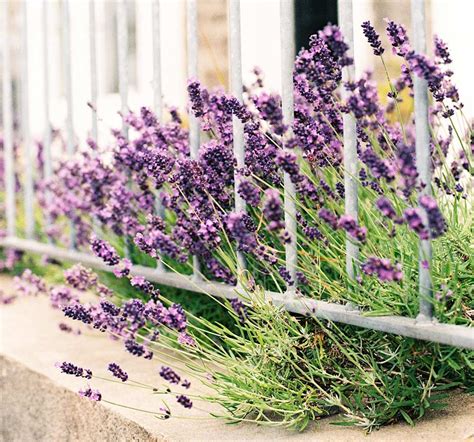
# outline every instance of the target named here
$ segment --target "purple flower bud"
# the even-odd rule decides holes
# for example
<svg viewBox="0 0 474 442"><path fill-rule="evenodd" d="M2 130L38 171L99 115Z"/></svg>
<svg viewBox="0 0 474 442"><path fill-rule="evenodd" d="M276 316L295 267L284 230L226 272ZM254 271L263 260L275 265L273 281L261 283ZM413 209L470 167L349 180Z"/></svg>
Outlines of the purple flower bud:
<svg viewBox="0 0 474 442"><path fill-rule="evenodd" d="M90 289L97 285L97 275L90 269L84 267L80 264L77 264L64 271L64 275L67 283L74 288L81 291L85 291Z"/></svg>
<svg viewBox="0 0 474 442"><path fill-rule="evenodd" d="M94 401L101 401L102 397L101 393L96 389L91 389L89 386L88 388L79 390L78 394L82 397L88 398L89 400Z"/></svg>
<svg viewBox="0 0 474 442"><path fill-rule="evenodd" d="M243 302L238 298L233 298L229 300L232 308L238 317L240 323L244 323L246 318L247 312L247 308Z"/></svg>
<svg viewBox="0 0 474 442"><path fill-rule="evenodd" d="M364 273L368 275L376 275L382 281L401 281L403 277L403 273L401 269L401 265L399 264L392 265L389 259L374 257L369 257L366 262L362 264L361 268Z"/></svg>
<svg viewBox="0 0 474 442"><path fill-rule="evenodd" d="M386 19L385 20L387 23L386 31L390 42L393 48L393 52L398 55L404 57L411 50L406 30L403 25L398 24L390 20Z"/></svg>
<svg viewBox="0 0 474 442"><path fill-rule="evenodd" d="M187 396L183 395L178 395L180 396L176 396L177 400L177 402L183 406L183 407L188 409L192 408L193 404L192 402Z"/></svg>
<svg viewBox="0 0 474 442"><path fill-rule="evenodd" d="M429 238L429 233L426 227L423 223L419 210L414 208L407 208L404 213L404 217L410 229L411 229L417 233L421 239L426 240Z"/></svg>
<svg viewBox="0 0 474 442"><path fill-rule="evenodd" d="M62 373L68 374L71 375L78 377L82 377L87 379L91 379L92 377L92 371L89 369L84 369L73 364L69 362L61 362L63 363L58 363L57 362L56 367L60 369Z"/></svg>
<svg viewBox="0 0 474 442"><path fill-rule="evenodd" d="M438 207L436 200L430 196L426 195L422 195L419 199L419 203L425 210L427 214L428 220L428 224L430 229L431 237L436 238L444 234L447 229L445 221Z"/></svg>
<svg viewBox="0 0 474 442"><path fill-rule="evenodd" d="M268 223L267 229L270 231L277 231L283 229L285 226L283 220L283 213L282 204L278 190L274 189L267 189L265 192L265 200L264 202L263 213Z"/></svg>
<svg viewBox="0 0 474 442"><path fill-rule="evenodd" d="M162 366L160 370L159 375L164 379L172 384L179 384L181 381L181 377L171 368L166 366Z"/></svg>
<svg viewBox="0 0 474 442"><path fill-rule="evenodd" d="M374 28L369 21L364 21L361 26L362 27L364 36L366 37L370 45L373 49L374 55L379 56L383 54L384 50L381 44L380 38Z"/></svg>
<svg viewBox="0 0 474 442"><path fill-rule="evenodd" d="M120 257L112 246L107 242L96 237L93 237L91 241L91 248L95 255L102 259L106 264L112 266L117 265L120 261Z"/></svg>
<svg viewBox="0 0 474 442"><path fill-rule="evenodd" d="M110 363L108 366L108 370L112 373L113 376L121 380L122 382L126 382L128 379L128 374L123 370L121 368L118 364L114 363Z"/></svg>

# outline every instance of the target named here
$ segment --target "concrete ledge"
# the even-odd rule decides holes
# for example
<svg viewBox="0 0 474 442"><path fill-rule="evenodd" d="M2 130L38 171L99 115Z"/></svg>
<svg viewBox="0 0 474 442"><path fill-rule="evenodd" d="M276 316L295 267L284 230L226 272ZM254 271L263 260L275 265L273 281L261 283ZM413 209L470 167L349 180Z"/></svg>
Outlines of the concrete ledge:
<svg viewBox="0 0 474 442"><path fill-rule="evenodd" d="M110 341L105 335L84 328L81 337L59 331L58 323L65 320L61 313L50 308L45 298L18 299L13 305L0 306L1 419L1 440L6 442L55 441L264 441L282 440L313 441L394 441L474 441L474 398L465 394L453 396L447 410L431 413L414 427L403 424L389 426L367 436L360 429L331 426L334 418L317 421L304 433L250 425L227 426L223 421L210 418L207 412L215 409L204 403L195 403L196 407L188 412L178 406L173 408L174 398L169 399L173 414L183 416L187 419L158 420L152 416L102 403L92 403L77 396L76 391L87 383L83 380L61 374L54 366L55 362L66 360L93 370L96 375L105 375L108 362L114 361L121 365L133 379L155 385L161 385L157 367L168 362L156 360L149 361L126 354L119 343ZM143 390L93 379L90 386L100 389L104 397L112 401L155 411L161 404L157 398ZM0 276L0 289L11 293L11 279ZM202 391L204 387L191 379L193 392ZM76 328L77 322L69 322Z"/></svg>

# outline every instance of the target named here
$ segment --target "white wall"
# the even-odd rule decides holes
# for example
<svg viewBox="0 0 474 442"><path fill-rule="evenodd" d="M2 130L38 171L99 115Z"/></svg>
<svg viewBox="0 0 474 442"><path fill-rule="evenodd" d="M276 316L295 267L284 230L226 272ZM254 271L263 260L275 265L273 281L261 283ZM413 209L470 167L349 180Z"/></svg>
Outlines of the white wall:
<svg viewBox="0 0 474 442"><path fill-rule="evenodd" d="M474 66L474 1L470 0L431 0L432 14L432 28L433 32L440 36L447 44L451 53L453 62L451 66L454 72L453 79L459 90L461 100L465 106L464 112L470 119L474 118L474 84L473 80Z"/></svg>
<svg viewBox="0 0 474 442"><path fill-rule="evenodd" d="M264 70L267 88L274 91L280 91L280 61L279 0L242 0L242 45L244 82L251 79L250 71L257 65ZM474 31L471 21L474 16L474 0L432 0L432 27L449 45L453 59L454 80L459 87L466 113L471 119L474 115L474 94L472 84L472 73L474 69L474 59L471 55ZM186 83L185 2L181 0L161 0L162 71L164 100L166 104L184 107L186 100ZM116 58L114 1L99 1L96 8L99 87L99 128L101 140L105 141L109 138L110 128L120 126L120 119L116 113L120 106L118 94L113 90L116 86ZM75 129L82 142L90 130L91 112L86 103L90 100L89 27L88 1L83 0L70 0L72 73ZM142 104L152 105L152 78L153 74L151 0L137 0L136 5L136 75L129 74L131 79L136 78L136 82L130 85L129 103L133 109ZM42 40L42 1L28 1L28 18L30 118L33 135L41 138L44 124L43 107L44 84ZM49 1L49 70L50 80L51 118L54 125L64 128L65 110L62 69L61 28L62 19L58 1ZM364 70L373 67L373 58L360 28L361 21L373 17L372 0L359 0L354 2L354 19L356 71L358 75Z"/></svg>

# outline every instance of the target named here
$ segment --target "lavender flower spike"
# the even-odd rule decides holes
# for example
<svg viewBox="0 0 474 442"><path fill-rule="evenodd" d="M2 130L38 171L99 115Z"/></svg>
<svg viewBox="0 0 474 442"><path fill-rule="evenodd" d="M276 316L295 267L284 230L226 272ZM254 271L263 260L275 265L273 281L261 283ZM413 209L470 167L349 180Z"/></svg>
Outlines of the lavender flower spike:
<svg viewBox="0 0 474 442"><path fill-rule="evenodd" d="M102 259L107 265L113 266L119 264L120 258L115 249L107 242L96 237L93 237L91 241L91 248L95 255Z"/></svg>
<svg viewBox="0 0 474 442"><path fill-rule="evenodd" d="M61 362L63 363L58 363L57 362L56 367L60 369L62 373L73 375L77 377L82 377L87 379L91 379L92 377L92 371L89 369L85 369L77 366L69 362Z"/></svg>
<svg viewBox="0 0 474 442"><path fill-rule="evenodd" d="M79 390L78 394L82 397L88 398L92 401L100 401L102 398L102 396L98 389L91 389L89 386L87 389L83 389Z"/></svg>
<svg viewBox="0 0 474 442"><path fill-rule="evenodd" d="M364 21L361 26L363 30L363 34L364 34L373 50L374 55L379 56L383 54L384 50L381 43L379 36L370 22L371 21Z"/></svg>
<svg viewBox="0 0 474 442"><path fill-rule="evenodd" d="M128 379L128 375L118 364L114 363L110 363L108 366L108 370L112 373L113 376L119 378L122 382L126 382Z"/></svg>

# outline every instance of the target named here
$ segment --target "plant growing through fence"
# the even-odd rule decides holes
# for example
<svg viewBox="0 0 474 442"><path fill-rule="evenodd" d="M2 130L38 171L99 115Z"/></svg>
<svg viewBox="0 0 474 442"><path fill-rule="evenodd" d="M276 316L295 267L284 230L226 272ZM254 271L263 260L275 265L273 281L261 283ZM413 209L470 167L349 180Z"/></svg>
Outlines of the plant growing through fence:
<svg viewBox="0 0 474 442"><path fill-rule="evenodd" d="M246 88L244 105L222 91L208 91L194 78L188 84L191 110L200 122L205 137L196 160L189 158L188 134L178 113L172 108L169 122L161 125L148 109L122 116L132 129L130 141L117 130L112 162L106 162L93 142L72 160L61 162L54 178L41 184L54 196L40 203L67 243L68 229L60 223L72 218L79 246L89 247L112 268L118 279L127 280L140 296L132 300L100 284L85 269L75 268L65 278L76 290L86 286L96 291L100 299L95 305L85 306L73 295L50 291L57 305L62 295L64 314L122 339L127 352L152 359L171 346L186 361L191 372L215 391L215 395L197 398L220 403L228 419L304 428L311 419L340 411L348 418L343 422L371 429L401 417L409 422L441 404L445 389L455 387L472 388L473 352L288 314L265 300L263 289L282 292L293 286L297 294L336 303L354 303L367 315L395 314L414 317L418 312L418 238L432 238L435 251L429 270L435 291L434 307L441 322L471 326L474 309L471 238L472 234L472 127L465 121L457 92L451 81L449 51L437 37L434 61L412 50L404 27L388 20L387 33L394 52L403 59L400 78L390 80L389 104L382 106L370 75L341 84L341 69L352 62L338 27L330 26L311 38L309 49L302 49L295 60L295 120L292 126L291 150L282 148L282 138L289 129L283 122L279 96L265 91L259 70L254 83ZM130 261L123 258L128 240L131 261L151 265L158 258L172 271L190 271L192 255L201 260L203 277L238 285L239 300L219 301L235 320L229 327L201 318L172 303L147 280L130 275ZM430 115L433 182L434 197L415 197L419 186L415 161L413 120L401 117L402 91L411 89L414 74L427 79L433 99ZM342 114L351 112L357 120L360 216L358 221L344 214L342 151ZM282 196L282 173L287 173L297 190L298 278L294 281L285 266L284 248L289 236L285 229ZM243 122L246 146L245 166L237 171L232 148L232 116ZM344 246L346 234L361 248L356 280L346 279ZM375 54L385 64L383 46L369 22L362 26ZM234 211L234 185L247 204L247 213ZM239 271L235 249L245 255L249 271ZM155 212L157 198L166 210L164 218ZM191 400L175 394L179 404L189 408ZM92 241L92 217L101 224ZM348 100L340 100L341 86L349 91ZM96 392L85 390L87 398L104 398ZM418 204L425 208L429 218L424 223ZM27 274L29 286L39 284ZM173 414L165 407L162 416Z"/></svg>

